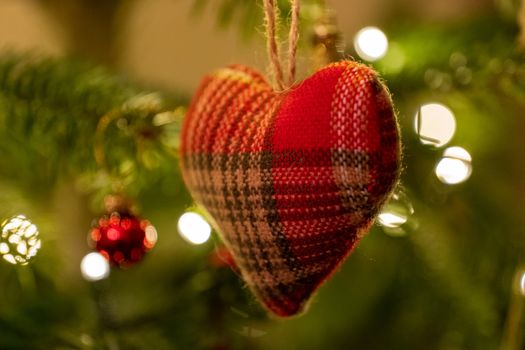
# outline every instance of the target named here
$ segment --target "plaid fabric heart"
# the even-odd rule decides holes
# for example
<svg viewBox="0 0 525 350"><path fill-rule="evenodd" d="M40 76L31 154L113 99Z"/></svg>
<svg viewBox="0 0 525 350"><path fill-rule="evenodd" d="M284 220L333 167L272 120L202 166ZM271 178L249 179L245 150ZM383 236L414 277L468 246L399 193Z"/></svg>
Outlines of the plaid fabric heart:
<svg viewBox="0 0 525 350"><path fill-rule="evenodd" d="M400 145L398 129L389 93L372 69L352 61L343 61L323 68L288 91L275 92L261 75L246 67L235 65L205 77L191 104L184 122L181 138L181 165L184 179L196 202L205 207L214 219L216 228L231 251L245 281L267 309L279 316L290 316L300 312L316 290L338 267L369 228L375 216L397 181L400 169Z"/></svg>

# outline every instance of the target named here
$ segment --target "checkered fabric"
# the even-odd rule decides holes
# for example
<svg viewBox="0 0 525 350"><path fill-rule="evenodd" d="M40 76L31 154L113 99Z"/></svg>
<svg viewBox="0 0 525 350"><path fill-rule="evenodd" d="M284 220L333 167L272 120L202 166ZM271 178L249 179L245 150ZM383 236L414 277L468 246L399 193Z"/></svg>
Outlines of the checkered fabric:
<svg viewBox="0 0 525 350"><path fill-rule="evenodd" d="M184 122L181 138L181 165L184 179L196 202L206 208L214 219L214 225L231 251L245 281L265 307L278 316L290 316L301 312L319 285L334 272L369 228L375 216L397 182L400 169L400 145L398 128L389 93L371 68L351 61L343 61L323 68L307 79L285 92L275 92L260 74L240 65L230 66L204 78L191 104Z"/></svg>

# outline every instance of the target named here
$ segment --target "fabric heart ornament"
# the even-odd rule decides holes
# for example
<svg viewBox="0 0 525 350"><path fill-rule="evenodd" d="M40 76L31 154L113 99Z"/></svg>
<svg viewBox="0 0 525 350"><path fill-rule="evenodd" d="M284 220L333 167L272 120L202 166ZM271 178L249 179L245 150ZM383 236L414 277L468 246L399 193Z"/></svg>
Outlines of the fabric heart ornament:
<svg viewBox="0 0 525 350"><path fill-rule="evenodd" d="M398 128L389 92L370 67L350 61L343 61L322 68L310 77L286 91L276 93L261 75L244 66L236 65L218 71L204 78L187 112L181 135L181 164L184 180L196 202L206 208L213 218L215 227L231 251L245 281L264 306L278 316L292 316L302 311L314 292L339 266L370 227L374 218L396 184L400 170L400 145Z"/></svg>

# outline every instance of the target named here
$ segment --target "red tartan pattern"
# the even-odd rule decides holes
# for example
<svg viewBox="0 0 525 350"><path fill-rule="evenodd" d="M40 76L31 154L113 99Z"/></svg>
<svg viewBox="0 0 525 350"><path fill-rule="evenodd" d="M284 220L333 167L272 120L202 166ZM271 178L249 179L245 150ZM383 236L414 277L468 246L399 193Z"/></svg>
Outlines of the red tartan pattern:
<svg viewBox="0 0 525 350"><path fill-rule="evenodd" d="M214 225L230 250L246 282L265 307L278 316L292 316L302 311L318 287L339 267L371 225L375 216L397 182L400 170L400 145L398 128L389 93L371 68L351 61L343 61L326 67L287 91L275 92L260 74L239 65L220 70L204 79L191 104L184 122L181 138L181 165L184 179L196 202L205 207L214 219Z"/></svg>

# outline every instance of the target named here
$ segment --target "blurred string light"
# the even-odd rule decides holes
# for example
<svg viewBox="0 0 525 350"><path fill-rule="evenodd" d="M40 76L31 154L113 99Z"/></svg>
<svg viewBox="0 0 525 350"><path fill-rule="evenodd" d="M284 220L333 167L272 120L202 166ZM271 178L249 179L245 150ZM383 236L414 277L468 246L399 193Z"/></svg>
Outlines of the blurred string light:
<svg viewBox="0 0 525 350"><path fill-rule="evenodd" d="M39 233L37 227L23 215L18 215L4 221L1 226L0 249L0 253L4 260L12 264L27 265L32 258L35 257L41 246L41 241L39 238Z"/></svg>
<svg viewBox="0 0 525 350"><path fill-rule="evenodd" d="M181 236L187 241L192 244L196 245L205 243L210 238L211 232L211 228L209 224L205 220L202 216L194 212L186 212L179 218L178 225L178 229Z"/></svg>
<svg viewBox="0 0 525 350"><path fill-rule="evenodd" d="M520 283L519 286L521 295L525 297L525 272L523 272L520 279Z"/></svg>
<svg viewBox="0 0 525 350"><path fill-rule="evenodd" d="M89 281L98 281L104 279L108 277L110 272L110 268L108 260L101 254L96 252L93 252L88 254L82 259L80 268L83 278Z"/></svg>
<svg viewBox="0 0 525 350"><path fill-rule="evenodd" d="M375 27L365 27L358 32L354 38L354 46L356 51L361 58L365 60L370 62L378 60L383 57L384 57L388 49L388 40L385 34L379 28Z"/></svg>
<svg viewBox="0 0 525 350"><path fill-rule="evenodd" d="M402 190L398 189L392 195L388 202L384 206L378 216L378 222L383 228L385 233L392 236L404 236L406 233L402 226L406 224L411 216L414 214L414 209L407 195Z"/></svg>
<svg viewBox="0 0 525 350"><path fill-rule="evenodd" d="M436 147L441 147L447 144L451 140L455 133L456 127L456 122L455 117L452 111L444 105L437 103L429 103L421 106L415 117L415 129L422 143L435 146Z"/></svg>
<svg viewBox="0 0 525 350"><path fill-rule="evenodd" d="M435 169L436 175L440 181L446 184L452 185L461 183L467 180L470 176L472 172L472 159L470 154L464 149L460 147L450 147L445 150L442 158L438 163Z"/></svg>

